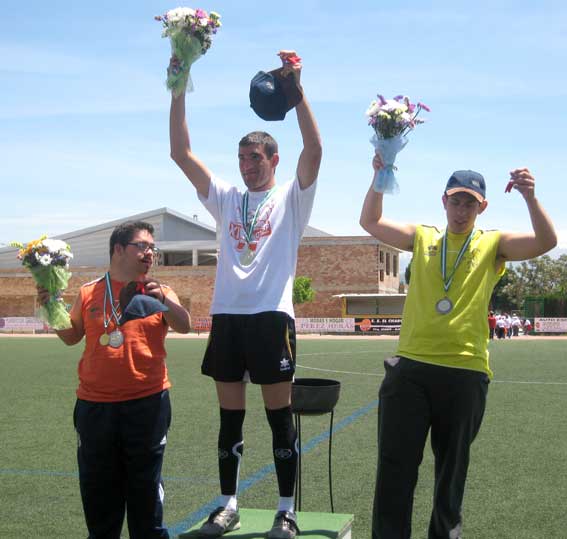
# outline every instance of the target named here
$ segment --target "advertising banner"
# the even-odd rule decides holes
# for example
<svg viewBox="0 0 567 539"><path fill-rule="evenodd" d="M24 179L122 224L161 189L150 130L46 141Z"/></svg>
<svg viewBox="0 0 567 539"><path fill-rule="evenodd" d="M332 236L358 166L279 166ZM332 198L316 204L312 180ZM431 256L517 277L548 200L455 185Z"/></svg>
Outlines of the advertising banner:
<svg viewBox="0 0 567 539"><path fill-rule="evenodd" d="M192 331L199 332L197 333L204 332L210 332L212 323L212 317L197 317L192 319Z"/></svg>
<svg viewBox="0 0 567 539"><path fill-rule="evenodd" d="M536 333L567 333L567 318L535 318L534 329Z"/></svg>
<svg viewBox="0 0 567 539"><path fill-rule="evenodd" d="M377 317L375 318L355 318L355 332L371 332L394 333L400 332L402 317Z"/></svg>
<svg viewBox="0 0 567 539"><path fill-rule="evenodd" d="M32 317L7 317L3 318L0 318L0 331L9 331L13 332L24 331L45 330L45 326L42 320Z"/></svg>
<svg viewBox="0 0 567 539"><path fill-rule="evenodd" d="M355 330L355 323L353 318L296 318L295 322L296 332L299 333L342 333L340 332L353 333Z"/></svg>

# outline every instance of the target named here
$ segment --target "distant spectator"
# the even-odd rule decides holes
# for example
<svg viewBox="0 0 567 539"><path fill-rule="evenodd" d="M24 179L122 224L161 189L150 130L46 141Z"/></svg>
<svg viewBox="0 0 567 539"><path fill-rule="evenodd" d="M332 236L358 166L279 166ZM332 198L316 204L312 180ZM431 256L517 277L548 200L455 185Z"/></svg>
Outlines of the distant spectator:
<svg viewBox="0 0 567 539"><path fill-rule="evenodd" d="M511 317L508 313L504 313L504 318L505 336L509 338L513 337L512 336L512 321Z"/></svg>
<svg viewBox="0 0 567 539"><path fill-rule="evenodd" d="M516 337L519 336L519 330L521 326L521 322L520 318L516 315L514 315L511 320L511 323L512 335Z"/></svg>
<svg viewBox="0 0 567 539"><path fill-rule="evenodd" d="M494 339L496 324L497 321L493 311L490 311L488 316L489 336L491 340Z"/></svg>
<svg viewBox="0 0 567 539"><path fill-rule="evenodd" d="M505 321L505 316L501 314L497 316L496 323L496 334L499 340L505 338L506 334Z"/></svg>

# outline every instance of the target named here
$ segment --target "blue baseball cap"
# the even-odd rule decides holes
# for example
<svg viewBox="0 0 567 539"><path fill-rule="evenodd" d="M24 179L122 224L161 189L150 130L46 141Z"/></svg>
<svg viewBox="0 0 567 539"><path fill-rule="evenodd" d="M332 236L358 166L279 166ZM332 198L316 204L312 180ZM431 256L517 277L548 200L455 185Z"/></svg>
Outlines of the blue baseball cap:
<svg viewBox="0 0 567 539"><path fill-rule="evenodd" d="M155 297L143 294L136 294L131 299L122 312L120 323L123 324L128 321L147 317L156 313L169 311L169 308L163 304L157 299Z"/></svg>
<svg viewBox="0 0 567 539"><path fill-rule="evenodd" d="M459 192L465 192L475 197L478 201L482 203L486 197L486 186L484 178L480 173L470 170L460 170L453 172L448 181L445 190L445 195L450 196Z"/></svg>
<svg viewBox="0 0 567 539"><path fill-rule="evenodd" d="M259 117L267 121L280 121L284 119L287 112L296 106L302 99L302 93L296 82L293 73L283 77L283 69L280 68L269 72L260 71L251 79L249 96L250 100L250 106Z"/></svg>

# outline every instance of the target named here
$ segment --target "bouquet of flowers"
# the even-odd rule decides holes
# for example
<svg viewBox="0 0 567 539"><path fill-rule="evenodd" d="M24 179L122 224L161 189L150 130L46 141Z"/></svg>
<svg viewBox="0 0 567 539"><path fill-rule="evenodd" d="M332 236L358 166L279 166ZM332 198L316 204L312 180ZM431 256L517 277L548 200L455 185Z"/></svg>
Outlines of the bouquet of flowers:
<svg viewBox="0 0 567 539"><path fill-rule="evenodd" d="M40 308L39 316L53 328L59 330L71 327L70 316L60 298L61 291L66 289L71 275L69 268L69 262L73 255L68 244L60 240L49 239L45 235L24 245L18 242L10 242L10 246L19 248L18 258L22 261L22 265L30 270L37 285L46 289L50 294L50 298L47 303Z"/></svg>
<svg viewBox="0 0 567 539"><path fill-rule="evenodd" d="M177 97L185 91L189 92L193 91L193 85L190 75L190 67L196 60L206 53L212 43L212 35L216 33L221 24L220 15L214 12L207 14L205 10L185 7L179 7L154 18L162 23L164 28L161 37L170 37L172 53L180 62L169 69L166 84L168 89Z"/></svg>
<svg viewBox="0 0 567 539"><path fill-rule="evenodd" d="M412 104L407 96L400 95L388 100L378 94L378 100L372 101L366 113L369 118L369 123L373 128L375 133L371 139L377 153L379 153L385 166L375 174L373 187L376 192L394 194L400 190L394 174L397 169L394 165L396 156L407 144L406 133L425 121L417 117L421 110L430 111L429 107L422 103Z"/></svg>

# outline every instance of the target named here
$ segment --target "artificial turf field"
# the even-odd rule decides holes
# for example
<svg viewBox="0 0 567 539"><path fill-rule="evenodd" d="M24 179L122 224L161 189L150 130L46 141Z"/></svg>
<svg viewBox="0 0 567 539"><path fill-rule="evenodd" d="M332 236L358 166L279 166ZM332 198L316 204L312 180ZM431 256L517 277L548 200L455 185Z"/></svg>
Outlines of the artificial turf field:
<svg viewBox="0 0 567 539"><path fill-rule="evenodd" d="M484 423L473 448L464 506L464 537L468 539L567 539L567 341L522 337L511 340L490 342L491 363L495 376L490 386ZM56 339L0 337L0 430L1 436L0 487L0 538L86 538L79 493L75 457L76 438L72 424L77 363L83 346L67 347ZM396 341L370 337L359 340L327 339L299 339L297 376L331 378L341 381L341 395L335 411L333 441L333 483L335 512L355 514L354 539L370 538L370 520L375 474L377 393L383 372L382 360L395 350ZM166 497L165 518L173 537L214 509L218 489L216 453L218 409L213 383L199 373L205 339L168 339L173 417L164 464ZM239 503L244 508L276 509L277 493L271 453L271 438L257 386L248 389L248 408L244 428L245 453L241 469ZM302 418L303 469L302 488L302 511L330 512L327 471L329 415ZM432 492L432 453L427 447L415 496L412 539L426 539Z"/></svg>

